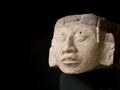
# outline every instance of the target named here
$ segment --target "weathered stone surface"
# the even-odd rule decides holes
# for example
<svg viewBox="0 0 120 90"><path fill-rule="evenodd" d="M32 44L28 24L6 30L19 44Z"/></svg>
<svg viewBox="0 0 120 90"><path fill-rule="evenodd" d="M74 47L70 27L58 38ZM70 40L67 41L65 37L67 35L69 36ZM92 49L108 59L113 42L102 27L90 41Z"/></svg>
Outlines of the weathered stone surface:
<svg viewBox="0 0 120 90"><path fill-rule="evenodd" d="M57 21L54 30L54 35L52 41L52 42L49 53L49 63L50 67L58 67L63 73L72 74L77 74L86 72L99 68L103 68L112 66L114 61L115 43L116 43L115 38L116 37L114 34L116 31L116 27L117 25L109 21L104 18L100 17L90 13L91 14L72 15L67 16L62 18Z"/></svg>

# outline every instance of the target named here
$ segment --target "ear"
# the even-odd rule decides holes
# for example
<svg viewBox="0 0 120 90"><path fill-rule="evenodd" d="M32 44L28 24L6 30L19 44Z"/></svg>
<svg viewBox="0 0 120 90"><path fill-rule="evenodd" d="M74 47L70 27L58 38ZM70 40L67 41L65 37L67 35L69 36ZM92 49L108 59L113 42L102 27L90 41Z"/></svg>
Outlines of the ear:
<svg viewBox="0 0 120 90"><path fill-rule="evenodd" d="M54 48L52 47L50 47L49 52L49 66L52 67L56 67L57 65L54 53Z"/></svg>
<svg viewBox="0 0 120 90"><path fill-rule="evenodd" d="M111 66L113 64L114 54L115 48L115 44L114 37L112 33L106 33L105 36L104 47L103 48L102 57L100 61L100 64L106 66Z"/></svg>

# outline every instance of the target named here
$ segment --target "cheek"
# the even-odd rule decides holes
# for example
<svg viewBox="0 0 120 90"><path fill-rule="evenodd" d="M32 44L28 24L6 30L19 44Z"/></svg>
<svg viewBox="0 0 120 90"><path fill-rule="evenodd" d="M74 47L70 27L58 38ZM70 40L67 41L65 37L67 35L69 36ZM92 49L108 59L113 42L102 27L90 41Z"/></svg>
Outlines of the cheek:
<svg viewBox="0 0 120 90"><path fill-rule="evenodd" d="M98 65L99 61L98 63L99 59L98 61L99 57L99 49L96 44L95 46L93 45L94 46L90 45L92 46L84 46L80 48L82 49L79 49L78 55L80 62L81 60L80 67L81 68L84 70L84 69L88 69L97 65Z"/></svg>
<svg viewBox="0 0 120 90"><path fill-rule="evenodd" d="M94 58L97 53L98 52L99 52L98 48L98 44L95 42L91 42L93 43L87 42L89 43L83 43L79 46L81 47L76 46L78 50L78 56L84 60L87 60L93 57L94 55Z"/></svg>
<svg viewBox="0 0 120 90"><path fill-rule="evenodd" d="M62 52L62 45L58 44L54 45L54 52L57 57L60 57Z"/></svg>

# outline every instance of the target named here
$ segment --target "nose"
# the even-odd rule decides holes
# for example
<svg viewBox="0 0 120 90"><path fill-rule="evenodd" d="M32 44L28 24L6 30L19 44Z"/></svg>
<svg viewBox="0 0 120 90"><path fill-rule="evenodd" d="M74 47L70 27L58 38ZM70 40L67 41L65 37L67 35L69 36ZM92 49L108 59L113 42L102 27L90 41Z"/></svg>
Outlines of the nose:
<svg viewBox="0 0 120 90"><path fill-rule="evenodd" d="M77 52L77 48L75 47L74 42L72 37L68 37L65 42L64 45L62 53L64 54L65 53L70 53L75 52L73 53Z"/></svg>

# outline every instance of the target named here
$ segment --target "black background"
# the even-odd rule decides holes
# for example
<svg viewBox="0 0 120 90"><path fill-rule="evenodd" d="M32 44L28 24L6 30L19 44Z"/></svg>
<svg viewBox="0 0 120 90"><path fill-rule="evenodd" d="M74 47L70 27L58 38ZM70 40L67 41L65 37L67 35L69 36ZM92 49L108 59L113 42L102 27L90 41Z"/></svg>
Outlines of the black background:
<svg viewBox="0 0 120 90"><path fill-rule="evenodd" d="M53 33L54 27L55 24L58 19L64 16L73 14L92 13L96 14L97 15L108 19L111 21L118 23L120 23L120 16L119 11L120 6L118 2L107 0L107 2L103 1L85 1L83 0L78 2L72 1L60 1L46 2L39 2L33 3L29 5L31 7L27 7L24 11L26 13L27 13L25 17L26 17L27 25L29 22L29 25L30 29L26 29L29 31L27 31L25 36L26 40L26 50L27 62L25 72L26 75L24 76L23 87L24 85L26 89L37 90L58 90L59 86L59 73L57 70L51 69L48 65L48 60L49 50Z"/></svg>

